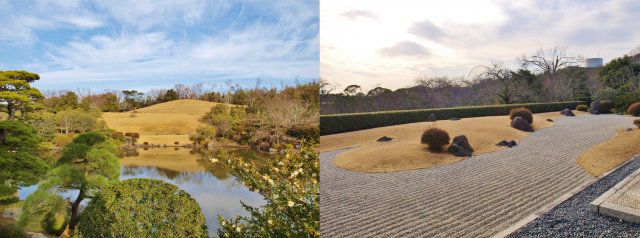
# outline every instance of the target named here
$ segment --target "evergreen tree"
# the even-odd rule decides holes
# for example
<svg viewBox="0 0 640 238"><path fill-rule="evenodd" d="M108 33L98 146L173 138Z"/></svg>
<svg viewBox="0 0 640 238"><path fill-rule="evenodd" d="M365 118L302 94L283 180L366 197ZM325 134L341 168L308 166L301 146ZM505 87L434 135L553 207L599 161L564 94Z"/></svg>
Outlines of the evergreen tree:
<svg viewBox="0 0 640 238"><path fill-rule="evenodd" d="M164 100L166 102L170 101L177 100L180 98L177 92L172 89L170 89L166 92Z"/></svg>

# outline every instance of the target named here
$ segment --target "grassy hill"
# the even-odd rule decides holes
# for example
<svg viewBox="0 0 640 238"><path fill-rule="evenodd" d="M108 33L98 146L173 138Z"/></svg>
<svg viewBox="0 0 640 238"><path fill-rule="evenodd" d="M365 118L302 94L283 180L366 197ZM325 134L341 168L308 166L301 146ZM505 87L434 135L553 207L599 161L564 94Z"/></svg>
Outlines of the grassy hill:
<svg viewBox="0 0 640 238"><path fill-rule="evenodd" d="M202 116L218 103L209 102L184 99L186 100L178 100L162 103L137 110L136 117L130 117L131 112L115 113L104 113L103 118L107 123L109 127L123 133L130 132L136 132L142 135L176 135L197 134L196 129L200 124L205 124L201 120Z"/></svg>

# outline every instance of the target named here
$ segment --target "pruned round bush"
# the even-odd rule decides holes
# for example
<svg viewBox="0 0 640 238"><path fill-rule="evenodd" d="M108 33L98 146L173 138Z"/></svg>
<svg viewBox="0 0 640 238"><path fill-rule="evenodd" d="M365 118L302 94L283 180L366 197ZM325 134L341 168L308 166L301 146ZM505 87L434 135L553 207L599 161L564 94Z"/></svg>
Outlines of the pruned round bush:
<svg viewBox="0 0 640 238"><path fill-rule="evenodd" d="M227 143L225 142L229 139L223 137L219 137L221 138L218 138L218 142L223 143Z"/></svg>
<svg viewBox="0 0 640 238"><path fill-rule="evenodd" d="M285 149L284 145L279 145L277 149L280 150L281 150Z"/></svg>
<svg viewBox="0 0 640 238"><path fill-rule="evenodd" d="M51 234L58 235L58 236L62 234L65 230L70 220L70 217L65 214L58 214L48 213L43 221L41 225L44 230Z"/></svg>
<svg viewBox="0 0 640 238"><path fill-rule="evenodd" d="M280 145L281 144L273 143L271 146L271 148L277 149Z"/></svg>
<svg viewBox="0 0 640 238"><path fill-rule="evenodd" d="M247 139L242 139L240 143L242 145L248 145L249 143Z"/></svg>
<svg viewBox="0 0 640 238"><path fill-rule="evenodd" d="M449 134L445 131L441 129L433 127L426 129L422 136L421 141L422 144L427 144L430 149L437 151L442 151L442 147L449 144L449 140L450 140Z"/></svg>
<svg viewBox="0 0 640 238"><path fill-rule="evenodd" d="M285 144L284 147L286 149L292 149L295 147L291 144Z"/></svg>
<svg viewBox="0 0 640 238"><path fill-rule="evenodd" d="M640 102L639 102L631 105L627 110L627 114L634 116L640 116Z"/></svg>
<svg viewBox="0 0 640 238"><path fill-rule="evenodd" d="M29 237L25 231L21 228L18 227L14 224L8 224L1 227L0 228L0 238L27 238Z"/></svg>
<svg viewBox="0 0 640 238"><path fill-rule="evenodd" d="M581 105L577 106L576 110L581 111L587 112L589 109L590 108L586 105Z"/></svg>
<svg viewBox="0 0 640 238"><path fill-rule="evenodd" d="M197 137L195 136L190 136L189 139L191 141L196 141L197 139Z"/></svg>
<svg viewBox="0 0 640 238"><path fill-rule="evenodd" d="M517 117L521 117L526 120L527 120L529 124L532 124L533 122L533 115L531 111L525 108L515 108L510 110L510 120L512 120Z"/></svg>
<svg viewBox="0 0 640 238"><path fill-rule="evenodd" d="M54 144L59 147L64 147L73 141L72 140L72 139L66 136L62 135L57 135L50 141Z"/></svg>
<svg viewBox="0 0 640 238"><path fill-rule="evenodd" d="M179 145L179 142L174 142L175 145Z"/></svg>
<svg viewBox="0 0 640 238"><path fill-rule="evenodd" d="M136 178L122 181L95 195L81 215L78 228L84 237L208 237L208 229L206 225L206 220L197 201L186 192L175 185L156 179Z"/></svg>
<svg viewBox="0 0 640 238"><path fill-rule="evenodd" d="M640 119L637 119L633 121L633 124L637 126L639 129L640 127Z"/></svg>
<svg viewBox="0 0 640 238"><path fill-rule="evenodd" d="M145 146L150 144L147 142L143 142L143 146L144 144Z"/></svg>
<svg viewBox="0 0 640 238"><path fill-rule="evenodd" d="M599 102L601 105L599 112L600 114L611 113L611 109L613 109L614 105L614 103L610 100L603 100Z"/></svg>

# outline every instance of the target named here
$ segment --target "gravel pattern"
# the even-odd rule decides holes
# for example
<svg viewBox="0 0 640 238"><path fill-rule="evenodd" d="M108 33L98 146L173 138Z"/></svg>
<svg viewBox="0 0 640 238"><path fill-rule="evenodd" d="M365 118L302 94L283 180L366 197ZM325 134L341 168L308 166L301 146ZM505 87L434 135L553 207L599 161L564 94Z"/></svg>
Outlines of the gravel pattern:
<svg viewBox="0 0 640 238"><path fill-rule="evenodd" d="M610 202L610 203L635 209L640 209L640 176L637 176L627 184L623 186L625 187L615 193L620 193L615 200L613 196L609 197L605 202Z"/></svg>
<svg viewBox="0 0 640 238"><path fill-rule="evenodd" d="M431 168L385 173L365 173L346 170L332 165L335 157L348 149L321 153L320 206L321 237L489 237L507 228L593 177L576 164L576 160L581 153L594 146L614 137L617 133L615 129L629 126L634 118L609 114L605 115L586 115L559 118L552 127L536 131L512 148L472 157L457 163ZM505 138L495 138L499 141Z"/></svg>
<svg viewBox="0 0 640 238"><path fill-rule="evenodd" d="M521 237L638 237L640 234L640 224L621 221L620 219L592 212L589 209L589 204L635 171L640 167L640 154L635 156L634 160L574 196L516 231L508 236L512 238Z"/></svg>

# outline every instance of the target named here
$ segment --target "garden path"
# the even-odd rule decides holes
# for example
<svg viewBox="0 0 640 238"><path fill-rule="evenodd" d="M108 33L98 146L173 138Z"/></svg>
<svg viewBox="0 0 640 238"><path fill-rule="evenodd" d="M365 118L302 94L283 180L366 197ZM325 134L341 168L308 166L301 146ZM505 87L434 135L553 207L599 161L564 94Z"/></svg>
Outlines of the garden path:
<svg viewBox="0 0 640 238"><path fill-rule="evenodd" d="M576 160L581 153L596 145L616 136L615 128L632 127L633 117L607 114L603 115L584 115L558 118L554 126L536 131L520 141L516 147L471 157L458 163L425 169L384 173L365 173L346 170L332 165L335 157L348 149L332 151L321 153L320 216L321 236L326 237L491 237L538 210L574 188L593 178L577 164Z"/></svg>

